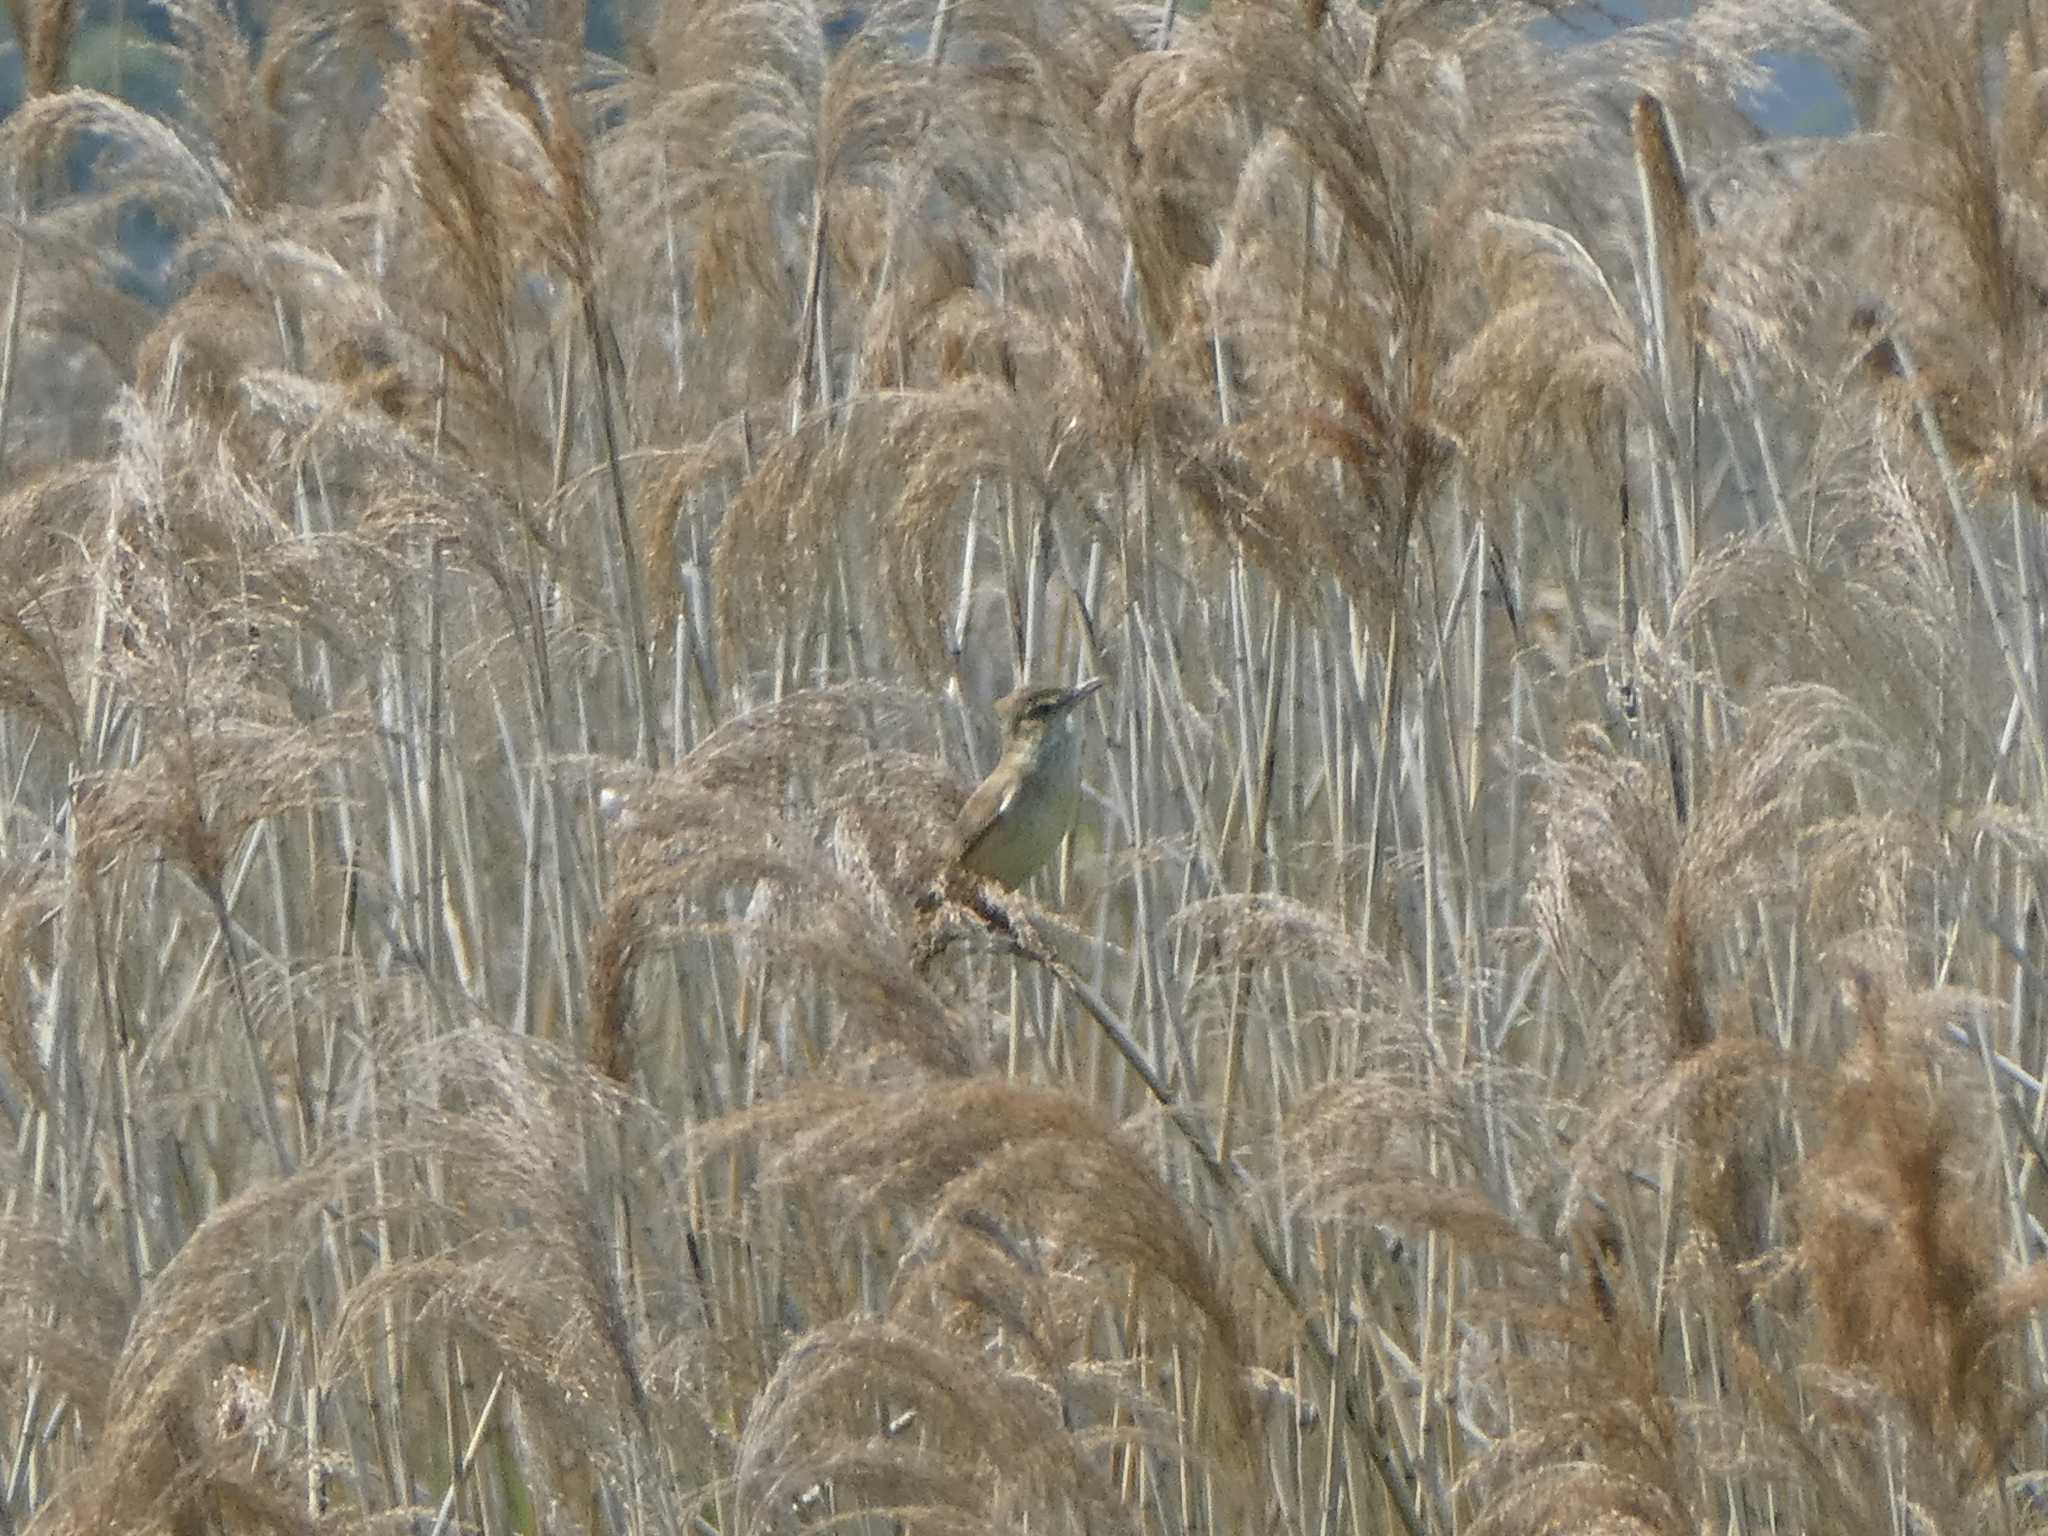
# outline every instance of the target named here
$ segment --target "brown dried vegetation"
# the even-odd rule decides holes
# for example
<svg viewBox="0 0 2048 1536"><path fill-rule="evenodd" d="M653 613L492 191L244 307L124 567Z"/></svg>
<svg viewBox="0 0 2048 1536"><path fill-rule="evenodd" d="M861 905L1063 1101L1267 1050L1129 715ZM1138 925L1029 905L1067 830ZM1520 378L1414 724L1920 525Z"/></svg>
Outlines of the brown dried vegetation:
<svg viewBox="0 0 2048 1536"><path fill-rule="evenodd" d="M169 1L155 8L7 0L22 88L0 146L0 1531L1317 1532L2048 1530L2048 1011L2048 559L2048 33L2038 7L1976 0L1716 0L1623 26L1597 6L1456 0L887 0ZM987 705L1020 678L1092 675L1078 833L1026 892L980 887L943 863L961 796L998 749ZM1854 125L1816 140L1765 133L1756 105L1788 55L1832 71Z"/></svg>

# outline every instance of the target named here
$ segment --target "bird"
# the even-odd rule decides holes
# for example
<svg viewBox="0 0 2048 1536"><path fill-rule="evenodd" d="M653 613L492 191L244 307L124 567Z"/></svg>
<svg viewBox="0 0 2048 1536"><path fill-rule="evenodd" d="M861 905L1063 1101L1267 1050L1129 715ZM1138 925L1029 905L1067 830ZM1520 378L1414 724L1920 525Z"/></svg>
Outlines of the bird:
<svg viewBox="0 0 2048 1536"><path fill-rule="evenodd" d="M995 710L1004 727L1004 748L998 763L967 800L955 824L949 848L952 862L964 871L1015 888L1045 864L1074 825L1080 800L1079 745L1075 709L1102 687L1102 678L1093 678L1072 687L1022 685L996 703Z"/></svg>

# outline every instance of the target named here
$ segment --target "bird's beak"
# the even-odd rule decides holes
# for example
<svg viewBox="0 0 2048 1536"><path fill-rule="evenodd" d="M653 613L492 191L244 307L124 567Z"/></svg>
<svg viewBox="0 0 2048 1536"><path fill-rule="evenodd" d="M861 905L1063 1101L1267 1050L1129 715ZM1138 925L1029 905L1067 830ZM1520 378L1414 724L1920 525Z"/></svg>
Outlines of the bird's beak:
<svg viewBox="0 0 2048 1536"><path fill-rule="evenodd" d="M1101 677L1094 677L1069 690L1063 702L1063 710L1070 710L1078 706L1104 686L1105 679Z"/></svg>

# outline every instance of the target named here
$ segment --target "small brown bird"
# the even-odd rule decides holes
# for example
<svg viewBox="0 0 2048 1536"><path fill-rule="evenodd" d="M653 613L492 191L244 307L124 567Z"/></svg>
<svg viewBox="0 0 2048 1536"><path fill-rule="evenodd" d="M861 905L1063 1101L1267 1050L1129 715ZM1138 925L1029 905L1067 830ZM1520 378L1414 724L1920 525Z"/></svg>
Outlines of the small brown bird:
<svg viewBox="0 0 2048 1536"><path fill-rule="evenodd" d="M1016 887L1043 865L1074 826L1080 798L1079 747L1074 710L1103 685L1097 677L1072 688L1023 685L994 706L1005 727L1004 751L996 766L969 798L955 825L949 852L962 870Z"/></svg>

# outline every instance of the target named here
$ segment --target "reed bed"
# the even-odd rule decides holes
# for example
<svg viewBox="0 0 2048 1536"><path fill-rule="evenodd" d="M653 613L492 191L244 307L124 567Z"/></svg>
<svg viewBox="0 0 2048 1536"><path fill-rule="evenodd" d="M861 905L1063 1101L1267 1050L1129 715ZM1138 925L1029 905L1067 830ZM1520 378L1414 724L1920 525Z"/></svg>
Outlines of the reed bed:
<svg viewBox="0 0 2048 1536"><path fill-rule="evenodd" d="M168 0L154 7L7 0L24 92L0 148L0 1532L1148 1533L1961 1532L2048 1530L2048 992L2040 962L2048 897L2048 17L1989 0L1711 0L1621 28L1514 0L876 0L629 0L592 18L576 0ZM942 867L952 816L997 747L988 703L1018 679L1093 676L1079 830L1025 892L973 886ZM1832 69L1856 125L1824 140L1764 133L1754 107L1791 56ZM160 111L121 94L122 57L178 81Z"/></svg>

